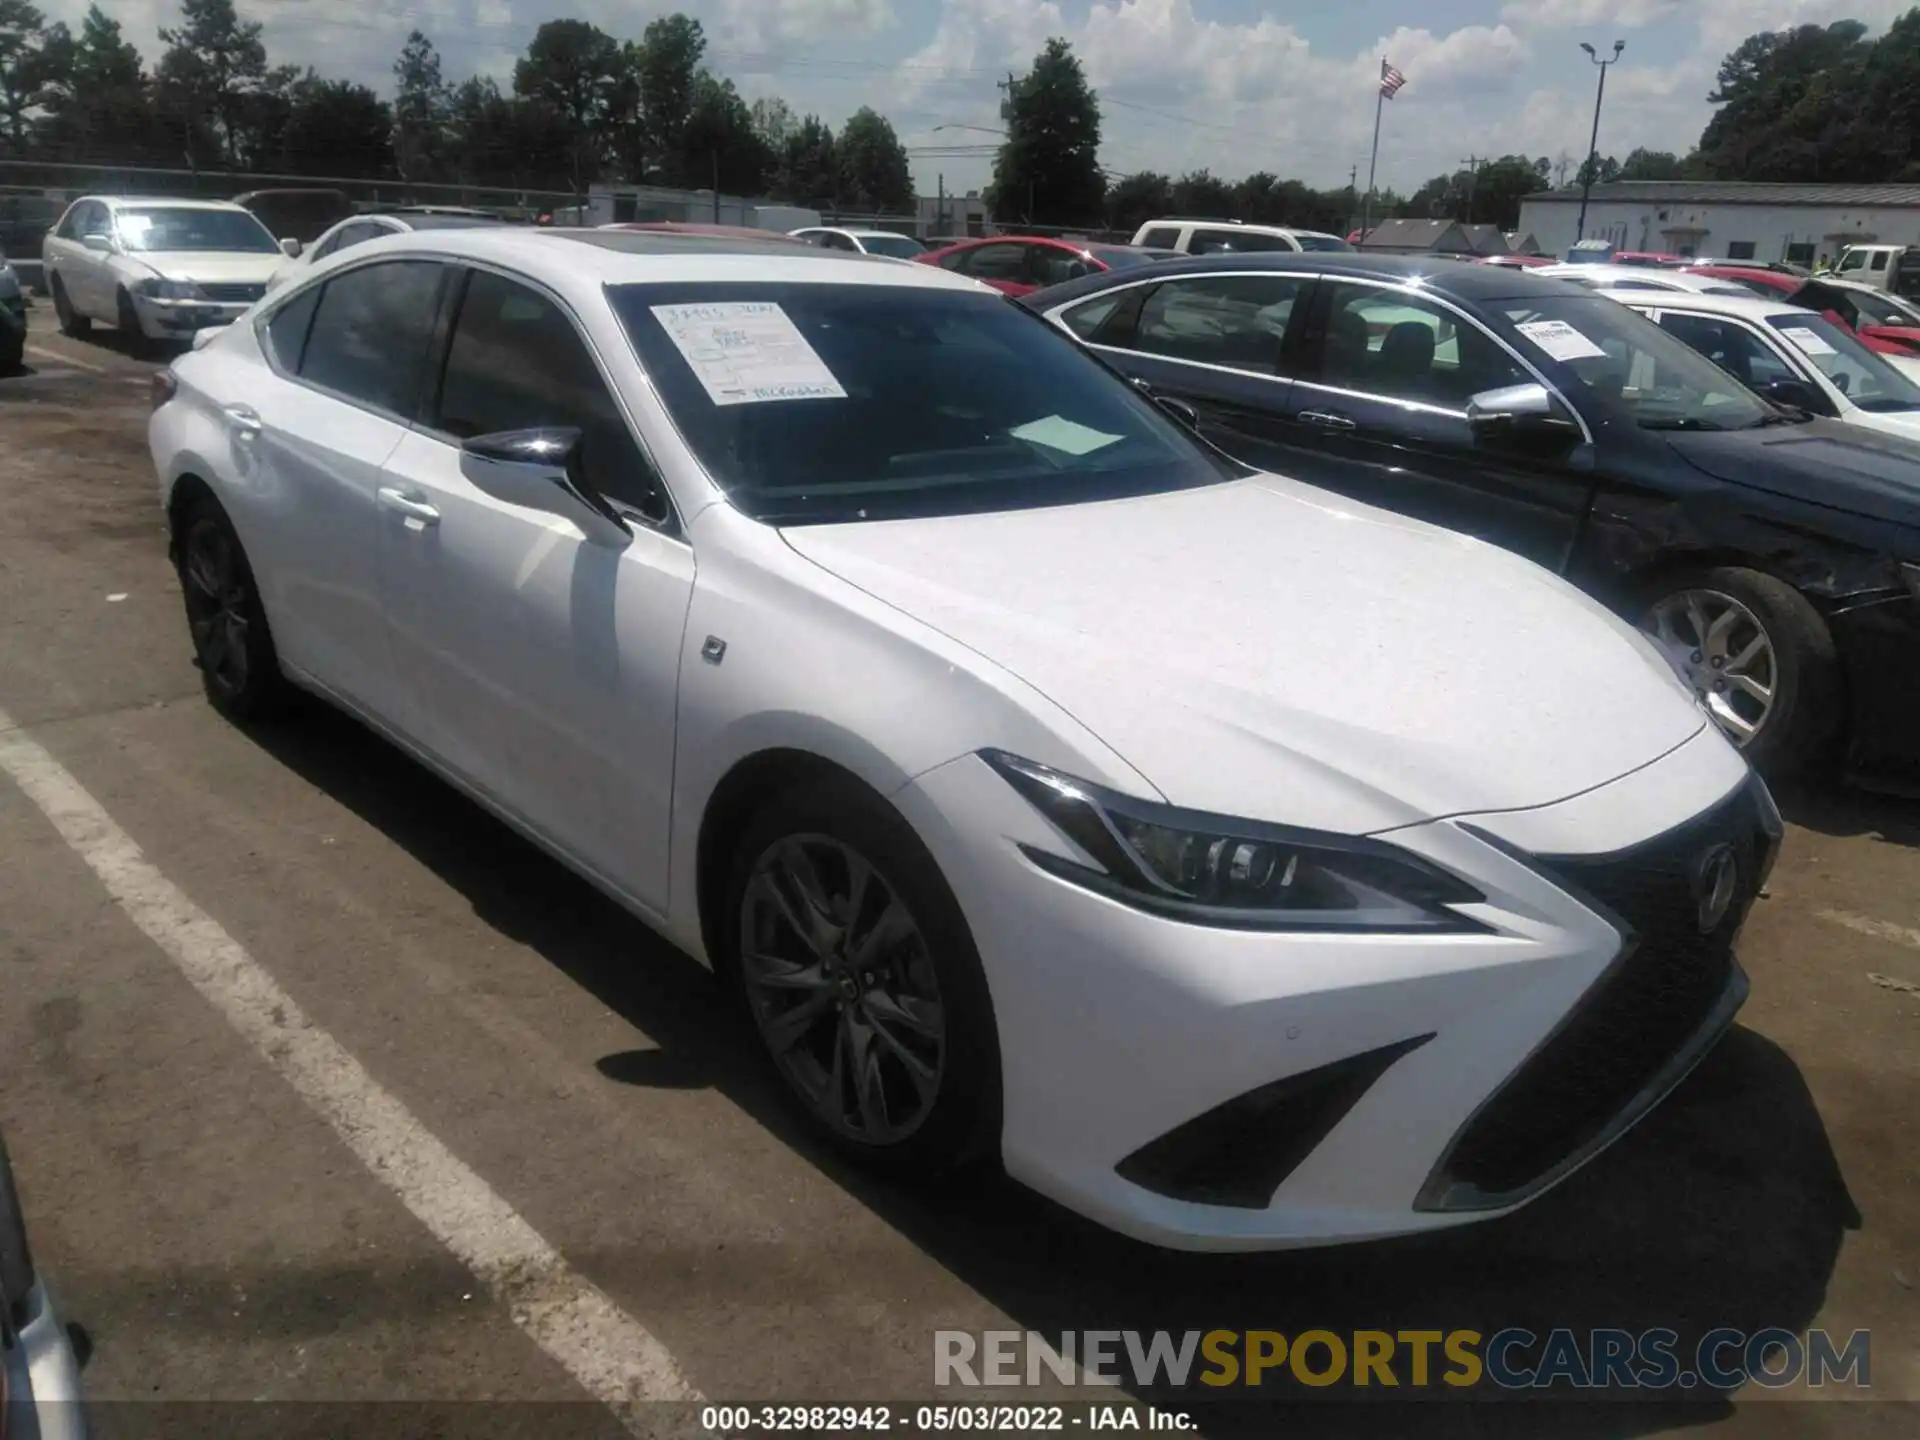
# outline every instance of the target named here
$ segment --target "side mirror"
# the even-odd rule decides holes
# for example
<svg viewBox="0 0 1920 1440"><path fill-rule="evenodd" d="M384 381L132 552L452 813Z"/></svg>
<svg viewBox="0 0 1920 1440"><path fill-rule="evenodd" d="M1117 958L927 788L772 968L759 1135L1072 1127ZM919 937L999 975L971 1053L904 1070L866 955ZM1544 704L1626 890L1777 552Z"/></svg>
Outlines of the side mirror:
<svg viewBox="0 0 1920 1440"><path fill-rule="evenodd" d="M279 247L282 253L289 259L296 259L302 254L303 244L299 239L291 237L279 239Z"/></svg>
<svg viewBox="0 0 1920 1440"><path fill-rule="evenodd" d="M547 427L491 433L466 439L462 446L461 472L478 488L507 503L561 516L576 525L591 541L615 547L625 546L633 537L629 525L585 480L580 460L581 431L570 427Z"/></svg>
<svg viewBox="0 0 1920 1440"><path fill-rule="evenodd" d="M1578 424L1562 403L1540 383L1528 383L1486 391L1471 397L1467 409L1468 423L1477 440L1523 442L1548 448L1569 446L1581 436Z"/></svg>
<svg viewBox="0 0 1920 1440"><path fill-rule="evenodd" d="M86 250L98 253L111 253L113 248L112 238L103 233L92 233L82 237L82 244Z"/></svg>
<svg viewBox="0 0 1920 1440"><path fill-rule="evenodd" d="M1773 403L1811 412L1818 412L1822 407L1812 387L1802 380L1790 378L1776 378L1762 387L1761 394Z"/></svg>

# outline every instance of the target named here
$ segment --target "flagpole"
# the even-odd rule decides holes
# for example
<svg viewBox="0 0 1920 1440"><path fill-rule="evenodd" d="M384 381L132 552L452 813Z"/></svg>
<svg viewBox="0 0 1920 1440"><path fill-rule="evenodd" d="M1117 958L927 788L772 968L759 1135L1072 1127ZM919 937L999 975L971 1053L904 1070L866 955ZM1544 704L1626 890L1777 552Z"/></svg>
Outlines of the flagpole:
<svg viewBox="0 0 1920 1440"><path fill-rule="evenodd" d="M1376 86L1376 115L1369 166L1369 183L1363 205L1362 223L1360 230L1360 244L1365 244L1370 225L1371 202L1373 197L1379 138L1385 95L1384 82L1386 62L1383 58L1381 82Z"/></svg>

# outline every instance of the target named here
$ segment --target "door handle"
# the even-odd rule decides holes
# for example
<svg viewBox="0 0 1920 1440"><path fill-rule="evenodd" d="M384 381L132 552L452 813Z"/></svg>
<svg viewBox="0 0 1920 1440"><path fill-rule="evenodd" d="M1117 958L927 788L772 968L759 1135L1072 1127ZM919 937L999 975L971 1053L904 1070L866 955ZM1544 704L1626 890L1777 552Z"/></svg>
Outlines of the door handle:
<svg viewBox="0 0 1920 1440"><path fill-rule="evenodd" d="M230 428L238 439L249 440L258 437L262 430L262 422L257 412L250 407L242 404L234 404L223 407L223 413Z"/></svg>
<svg viewBox="0 0 1920 1440"><path fill-rule="evenodd" d="M1349 431L1356 429L1356 422L1349 416L1336 412L1329 411L1307 410L1298 413L1297 418L1301 422L1332 430Z"/></svg>
<svg viewBox="0 0 1920 1440"><path fill-rule="evenodd" d="M381 508L400 514L425 526L436 525L440 519L440 512L432 504L409 495L399 488L382 486L377 491L377 501Z"/></svg>

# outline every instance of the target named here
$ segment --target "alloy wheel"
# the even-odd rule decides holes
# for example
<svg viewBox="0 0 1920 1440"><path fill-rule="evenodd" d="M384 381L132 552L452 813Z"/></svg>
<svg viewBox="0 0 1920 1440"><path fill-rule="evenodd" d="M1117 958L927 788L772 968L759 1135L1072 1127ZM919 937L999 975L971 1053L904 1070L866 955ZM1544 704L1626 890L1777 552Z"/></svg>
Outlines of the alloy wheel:
<svg viewBox="0 0 1920 1440"><path fill-rule="evenodd" d="M921 1127L939 1096L946 1058L946 1015L927 942L905 902L870 861L839 839L812 833L787 836L772 845L755 861L742 894L739 932L741 975L756 1023L780 1073L821 1120L850 1139L877 1146L899 1143Z"/></svg>
<svg viewBox="0 0 1920 1440"><path fill-rule="evenodd" d="M1761 620L1745 603L1722 591L1689 588L1655 602L1640 626L1657 643L1683 681L1691 686L1719 728L1739 747L1749 746L1759 734L1773 711L1779 688L1779 668L1775 647Z"/></svg>
<svg viewBox="0 0 1920 1440"><path fill-rule="evenodd" d="M210 521L194 525L187 539L181 569L185 600L196 658L204 674L226 695L235 695L245 688L249 674L249 594L233 538L223 527Z"/></svg>

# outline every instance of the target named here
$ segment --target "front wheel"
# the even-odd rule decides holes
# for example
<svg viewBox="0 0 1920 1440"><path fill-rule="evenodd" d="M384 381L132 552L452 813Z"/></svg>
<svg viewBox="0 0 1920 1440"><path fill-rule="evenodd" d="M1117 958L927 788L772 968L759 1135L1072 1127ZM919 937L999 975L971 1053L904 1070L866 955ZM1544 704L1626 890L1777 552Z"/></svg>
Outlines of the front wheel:
<svg viewBox="0 0 1920 1440"><path fill-rule="evenodd" d="M1824 620L1803 595L1775 577L1745 568L1721 567L1655 585L1639 625L1659 646L1684 682L1691 686L1713 720L1758 770L1776 779L1814 768L1827 760L1843 718L1844 693L1836 650Z"/></svg>
<svg viewBox="0 0 1920 1440"><path fill-rule="evenodd" d="M931 856L895 811L854 782L821 782L775 799L750 822L736 850L721 963L757 1033L760 1049L787 1095L811 1127L836 1147L873 1167L904 1174L935 1175L975 1158L998 1139L1000 1076L997 1040L986 980L964 917Z"/></svg>

